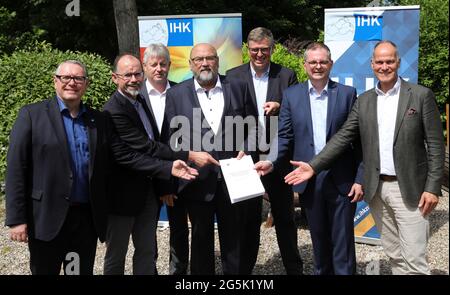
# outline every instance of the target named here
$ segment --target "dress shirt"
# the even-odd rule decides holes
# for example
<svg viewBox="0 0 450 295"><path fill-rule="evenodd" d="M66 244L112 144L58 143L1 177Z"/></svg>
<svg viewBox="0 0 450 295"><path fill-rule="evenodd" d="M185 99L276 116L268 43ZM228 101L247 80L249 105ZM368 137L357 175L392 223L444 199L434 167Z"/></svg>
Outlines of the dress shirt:
<svg viewBox="0 0 450 295"><path fill-rule="evenodd" d="M393 143L399 97L401 83L401 79L399 77L393 88L392 88L385 93L379 88L379 83L377 83L375 90L377 94L377 117L379 141L380 163L380 174L391 175L396 175L393 157Z"/></svg>
<svg viewBox="0 0 450 295"><path fill-rule="evenodd" d="M83 120L87 109L85 107L81 102L79 112L75 118L72 118L69 110L64 103L61 98L57 99L60 111L63 121L70 152L71 160L71 165L73 180L71 191L70 202L85 203L89 202L89 161L90 157L89 148L88 132Z"/></svg>
<svg viewBox="0 0 450 295"><path fill-rule="evenodd" d="M200 105L203 113L208 123L215 135L218 133L222 117L224 106L224 99L222 87L218 77L215 87L207 91L199 85L197 81L194 79L195 88Z"/></svg>
<svg viewBox="0 0 450 295"><path fill-rule="evenodd" d="M257 107L258 113L258 117L260 134L265 134L265 129L266 121L265 123L264 105L267 99L267 93L268 87L269 75L270 65L268 68L260 77L257 76L251 64L250 66L253 82L256 98Z"/></svg>
<svg viewBox="0 0 450 295"><path fill-rule="evenodd" d="M313 131L313 135L315 155L316 155L323 149L326 144L326 128L327 116L328 94L328 82L325 86L323 90L319 94L314 87L308 79L309 98L310 100Z"/></svg>
<svg viewBox="0 0 450 295"><path fill-rule="evenodd" d="M137 95L136 98L131 98L125 95L121 92L119 91L126 99L132 103L136 110L144 126L144 128L149 138L150 139L154 139L154 136L150 121L146 113L142 104L145 103L142 99L140 95Z"/></svg>
<svg viewBox="0 0 450 295"><path fill-rule="evenodd" d="M148 91L150 105L151 105L155 118L159 132L161 133L161 129L162 127L165 109L166 98L166 94L167 90L171 87L168 81L167 82L165 90L161 93L152 86L150 82L146 79L146 87Z"/></svg>

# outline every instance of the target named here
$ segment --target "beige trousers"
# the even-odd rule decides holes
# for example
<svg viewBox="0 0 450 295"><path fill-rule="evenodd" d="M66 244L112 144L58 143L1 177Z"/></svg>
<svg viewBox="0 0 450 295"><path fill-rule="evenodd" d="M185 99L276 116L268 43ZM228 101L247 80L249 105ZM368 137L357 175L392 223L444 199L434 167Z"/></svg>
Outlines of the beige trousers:
<svg viewBox="0 0 450 295"><path fill-rule="evenodd" d="M421 274L429 275L430 271L426 257L426 250L429 234L429 225L428 218L422 216L418 207L412 207L406 204L401 195L397 180L389 182L380 180L377 192L369 204L370 209L381 237L381 242L385 253L390 259L393 275Z"/></svg>

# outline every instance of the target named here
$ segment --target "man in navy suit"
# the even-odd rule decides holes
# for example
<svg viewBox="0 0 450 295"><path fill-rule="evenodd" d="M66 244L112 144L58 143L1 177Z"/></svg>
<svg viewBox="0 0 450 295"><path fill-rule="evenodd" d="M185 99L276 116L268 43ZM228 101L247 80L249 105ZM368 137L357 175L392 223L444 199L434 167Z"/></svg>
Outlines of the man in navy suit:
<svg viewBox="0 0 450 295"><path fill-rule="evenodd" d="M257 114L256 107L251 101L247 85L240 81L230 81L218 75L219 59L216 49L210 44L201 43L194 46L190 54L189 65L195 77L178 84L167 91L165 115L162 131L162 141L169 143L172 148L176 148L207 151L217 160L241 156L248 144L251 132L255 133L256 125L254 121L253 126L247 125L248 129L242 137L238 136L235 132L237 124L230 124L229 119L249 118L254 120ZM191 182L179 181L178 188L175 193L180 199L184 199L192 225L191 252L191 274L215 274L214 241L214 220L216 215L219 234L223 274L248 274L248 270L243 265L244 260L242 240L245 234L243 229L248 217L243 208L246 208L246 200L232 205L218 166L210 165L199 169L199 176L198 181ZM255 141L256 134L252 134Z"/></svg>
<svg viewBox="0 0 450 295"><path fill-rule="evenodd" d="M259 123L258 128L258 149L260 156L260 160L266 159L270 143L277 134L277 120L282 97L282 91L298 82L295 72L278 64L271 62L271 55L274 49L274 37L270 30L261 26L252 30L249 34L247 40L250 62L229 70L226 74L228 78L236 78L246 82L249 87L250 93L253 103L257 106ZM262 181L269 198L279 247L284 266L287 274L294 275L302 274L303 266L297 243L297 226L295 220L292 187L286 184L282 177L289 172L290 165L287 161L281 168L263 177ZM262 198L256 198L249 203L248 214L258 215L254 224L248 224L251 228L247 236L248 240L247 249L248 266L251 272L256 262L259 247L262 203ZM256 233L255 237L249 234Z"/></svg>
<svg viewBox="0 0 450 295"><path fill-rule="evenodd" d="M281 108L278 141L278 153L269 154L270 161L259 162L255 165L260 174L265 174L281 163L288 160L292 156L295 161L308 161L318 154L328 141L339 129L346 119L356 99L356 90L352 87L346 86L329 80L329 74L333 64L329 48L321 43L312 43L307 47L304 57L304 67L310 79L306 82L289 88L285 91ZM362 170L359 147L356 143L344 153L329 170L323 171L307 183L294 186L294 190L300 194L300 200L305 208L313 244L314 258L314 273L320 275L338 274L347 275L355 274L356 268L356 263L354 241L353 219L356 208L356 202L362 199Z"/></svg>

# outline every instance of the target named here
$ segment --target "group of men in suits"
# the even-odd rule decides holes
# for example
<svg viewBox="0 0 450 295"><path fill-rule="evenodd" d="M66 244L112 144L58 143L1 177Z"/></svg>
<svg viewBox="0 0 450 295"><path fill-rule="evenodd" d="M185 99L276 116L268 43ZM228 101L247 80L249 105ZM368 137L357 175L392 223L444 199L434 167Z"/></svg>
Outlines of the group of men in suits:
<svg viewBox="0 0 450 295"><path fill-rule="evenodd" d="M107 241L104 274L123 274L130 235L134 244L133 274L156 274L157 245L156 230L161 202L167 204L170 229L170 274L186 274L190 263L190 274L215 274L214 221L218 226L223 274L252 274L259 248L262 196L232 204L217 160L249 155L253 157L271 203L278 243L286 273L296 275L304 273L297 242L297 228L294 217L293 190L298 192L307 216L313 244L314 274L355 274L356 268L353 223L356 202L364 196L376 212L375 219L381 230L383 245L394 262L395 273L408 273L411 269L426 273L425 253L427 224L425 217L437 203L440 160L443 154L442 131L434 98L429 90L409 84L397 77L399 58L393 42L382 42L375 47L372 66L380 82L375 91L369 92L357 100L354 88L331 81L329 77L333 62L328 47L321 43L312 43L306 49L303 62L309 80L298 85L295 72L270 61L275 39L269 29L257 28L249 33L247 40L250 62L228 71L225 76L219 75L219 56L212 44L198 43L190 50L189 65L194 77L176 85L167 80L171 57L165 45L152 44L145 51L142 65L139 59L129 54L119 55L114 62L112 78L118 89L104 106L104 113L93 111L80 102L88 84L87 71L80 62L66 61L59 66L54 77L56 98L22 108L11 135L6 186L7 215L6 224L11 227L11 239L21 241L29 241L32 273L58 273L67 252L77 252L82 258L81 273L92 273L97 238ZM400 97L394 143L380 141L391 136L385 132L395 120L376 121L377 98L391 95L392 87ZM392 182L397 183L400 189L397 195L388 197L420 209L416 213L399 215L380 190ZM226 124L226 118L253 117L258 125L248 125L242 138L235 137L231 149L223 145L237 128L232 124ZM420 219L420 226L408 229L408 233L419 231L424 234L411 248L403 238L405 218L408 225L410 218ZM187 215L191 223L191 246L189 250ZM403 152L404 145L416 146L415 152ZM410 186L409 177L417 177L422 180ZM373 120L377 123L379 134L374 134ZM48 161L60 156L63 161ZM423 146L424 137L428 146L427 151ZM300 183L315 173L307 183ZM420 201L414 196L423 192ZM279 115L279 121L270 118ZM385 110L392 106L385 103Z"/></svg>

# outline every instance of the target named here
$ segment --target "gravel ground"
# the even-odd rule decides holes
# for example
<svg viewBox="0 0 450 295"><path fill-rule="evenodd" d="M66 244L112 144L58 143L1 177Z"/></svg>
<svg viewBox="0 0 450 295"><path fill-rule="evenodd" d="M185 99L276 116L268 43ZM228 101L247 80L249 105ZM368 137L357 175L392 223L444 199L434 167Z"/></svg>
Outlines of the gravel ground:
<svg viewBox="0 0 450 295"><path fill-rule="evenodd" d="M428 257L433 275L449 275L449 200L448 193L444 191L444 195L430 217L431 231L431 236L428 248ZM0 226L0 274L4 275L17 274L30 274L29 267L29 256L26 244L9 241L7 227ZM263 223L261 227L261 243L257 263L254 270L254 274L285 274L277 244L274 227L266 228ZM377 269L376 265L379 265L379 274L384 275L391 274L387 258L384 254L381 247L364 244L356 244L357 266L357 273L360 274L375 273ZM302 258L304 262L304 274L312 274L313 267L312 254L312 247L309 232L304 226L299 225L298 232L298 241ZM157 267L160 274L168 274L168 245L169 229L161 226L158 230L158 243L159 255ZM99 242L94 274L102 274L103 261L105 246ZM216 273L221 274L218 242L216 237ZM131 245L126 265L126 274L131 274L131 260L133 249ZM0 222L4 225L4 204L0 205Z"/></svg>

